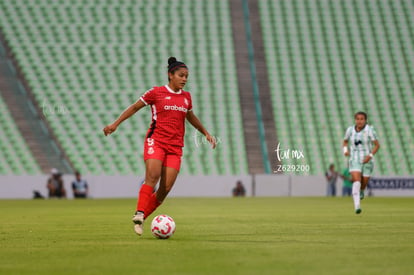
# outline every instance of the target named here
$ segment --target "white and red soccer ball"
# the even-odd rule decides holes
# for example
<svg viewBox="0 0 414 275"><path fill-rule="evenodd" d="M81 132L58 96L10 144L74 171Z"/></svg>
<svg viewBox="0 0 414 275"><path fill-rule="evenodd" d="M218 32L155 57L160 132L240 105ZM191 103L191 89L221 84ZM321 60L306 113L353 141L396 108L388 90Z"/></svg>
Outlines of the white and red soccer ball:
<svg viewBox="0 0 414 275"><path fill-rule="evenodd" d="M157 238L162 239L167 239L171 237L174 233L176 229L176 226L174 221L170 216L166 215L158 215L152 220L151 227L151 231L153 235Z"/></svg>

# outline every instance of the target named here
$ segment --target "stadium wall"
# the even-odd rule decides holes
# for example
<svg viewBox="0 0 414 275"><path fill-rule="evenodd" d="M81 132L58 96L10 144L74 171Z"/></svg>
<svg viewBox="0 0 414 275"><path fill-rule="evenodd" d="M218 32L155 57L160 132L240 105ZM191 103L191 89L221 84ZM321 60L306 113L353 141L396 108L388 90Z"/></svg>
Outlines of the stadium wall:
<svg viewBox="0 0 414 275"><path fill-rule="evenodd" d="M269 197L270 196L326 196L326 179L322 176L301 176L279 175L244 175L242 176L179 176L170 196L175 197L230 197L232 194L232 189L235 185L236 181L241 180L246 189L247 196ZM83 177L87 180L90 187L90 198L134 198L137 196L139 187L144 177L132 176L98 176L86 175ZM0 176L0 199L28 199L33 198L33 191L36 190L46 197L47 195L46 182L49 175L40 175L38 176ZM414 189L407 189L395 188L393 189L373 189L373 196L414 196ZM71 175L64 175L63 177L68 198L73 198L70 183L75 178ZM337 185L337 193L339 197L342 192L341 188L342 180L338 180Z"/></svg>

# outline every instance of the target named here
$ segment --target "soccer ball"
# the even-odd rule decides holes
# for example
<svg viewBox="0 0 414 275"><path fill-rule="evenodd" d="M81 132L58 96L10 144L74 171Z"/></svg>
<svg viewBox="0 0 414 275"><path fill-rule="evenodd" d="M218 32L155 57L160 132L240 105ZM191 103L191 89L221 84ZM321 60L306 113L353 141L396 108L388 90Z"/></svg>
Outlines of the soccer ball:
<svg viewBox="0 0 414 275"><path fill-rule="evenodd" d="M170 216L166 215L158 215L152 220L151 227L151 231L153 235L157 238L162 239L167 239L171 237L174 233L176 229L176 226L174 221Z"/></svg>

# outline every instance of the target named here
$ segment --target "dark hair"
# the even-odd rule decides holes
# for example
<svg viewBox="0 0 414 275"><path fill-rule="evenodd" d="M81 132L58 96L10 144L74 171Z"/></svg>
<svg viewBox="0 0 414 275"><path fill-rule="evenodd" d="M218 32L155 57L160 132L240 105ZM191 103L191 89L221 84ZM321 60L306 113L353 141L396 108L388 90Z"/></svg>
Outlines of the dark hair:
<svg viewBox="0 0 414 275"><path fill-rule="evenodd" d="M360 111L356 113L355 112L354 118L355 118L359 115L363 115L366 121L367 119L367 114L365 112L361 111Z"/></svg>
<svg viewBox="0 0 414 275"><path fill-rule="evenodd" d="M168 72L173 74L174 72L180 68L188 68L185 63L184 63L180 61L176 61L178 60L174 57L169 57L168 62Z"/></svg>

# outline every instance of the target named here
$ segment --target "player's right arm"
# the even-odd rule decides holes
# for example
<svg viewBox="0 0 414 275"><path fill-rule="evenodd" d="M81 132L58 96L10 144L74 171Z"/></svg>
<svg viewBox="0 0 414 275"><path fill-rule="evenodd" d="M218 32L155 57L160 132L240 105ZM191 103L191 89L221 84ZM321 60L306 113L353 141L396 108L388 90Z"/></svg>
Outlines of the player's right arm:
<svg viewBox="0 0 414 275"><path fill-rule="evenodd" d="M124 110L118 118L111 124L106 126L103 130L103 131L105 135L106 136L114 132L117 128L122 122L130 117L146 105L141 99L138 99L135 103L131 104L128 108Z"/></svg>
<svg viewBox="0 0 414 275"><path fill-rule="evenodd" d="M348 140L344 140L343 143L343 148L344 148L343 150L344 156L349 156L348 144Z"/></svg>
<svg viewBox="0 0 414 275"><path fill-rule="evenodd" d="M349 127L346 131L343 141L343 152L344 156L349 156L350 154L349 155L348 145L348 141L351 135L352 129L352 127Z"/></svg>

